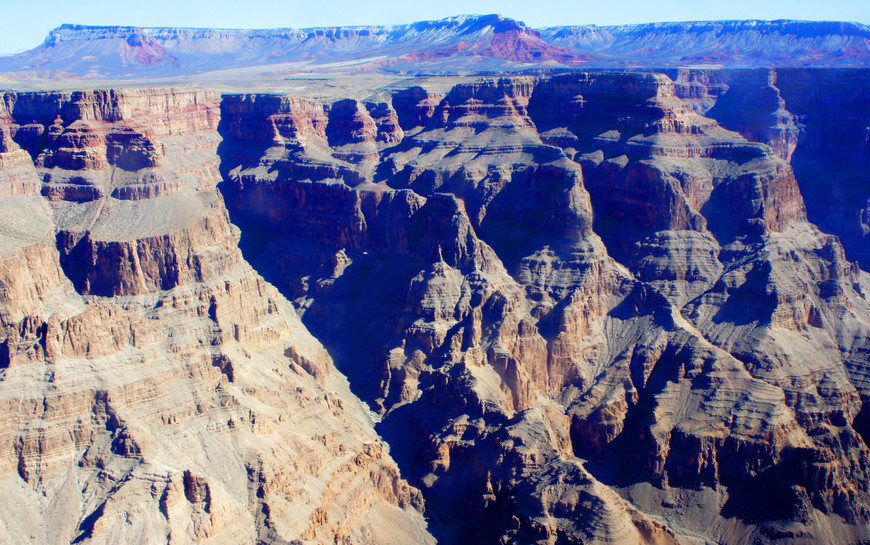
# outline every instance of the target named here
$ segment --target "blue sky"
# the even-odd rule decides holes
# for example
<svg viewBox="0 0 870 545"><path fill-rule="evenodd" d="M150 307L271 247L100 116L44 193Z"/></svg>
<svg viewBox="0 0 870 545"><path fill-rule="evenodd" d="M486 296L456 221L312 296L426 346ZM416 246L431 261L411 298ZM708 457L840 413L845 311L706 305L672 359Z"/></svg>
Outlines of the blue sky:
<svg viewBox="0 0 870 545"><path fill-rule="evenodd" d="M870 24L870 0L720 0L713 2L702 0L599 0L437 0L430 2L423 0L388 1L384 0L215 0L210 2L181 0L5 0L0 21L0 55L26 50L38 46L50 30L64 23L97 25L174 26L232 28L257 28L376 24L395 24L443 18L451 15L497 13L523 21L533 27L579 24L615 24L666 21L739 19L771 19L842 20Z"/></svg>

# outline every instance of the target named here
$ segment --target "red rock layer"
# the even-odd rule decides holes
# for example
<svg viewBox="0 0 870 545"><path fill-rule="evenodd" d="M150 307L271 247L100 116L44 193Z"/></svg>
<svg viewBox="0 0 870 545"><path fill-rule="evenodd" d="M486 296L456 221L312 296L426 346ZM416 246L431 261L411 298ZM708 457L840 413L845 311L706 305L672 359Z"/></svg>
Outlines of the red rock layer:
<svg viewBox="0 0 870 545"><path fill-rule="evenodd" d="M17 541L33 538L46 542L198 542L245 543L302 539L316 543L433 542L422 518L419 492L408 486L372 428L371 422L333 369L329 354L303 327L287 301L246 263L239 250L239 230L231 225L219 193L218 105L211 93L152 91L6 95L8 131L0 159L13 155L46 182L41 191L0 198L0 437L0 477L14 507L1 514L4 537ZM61 504L40 499L63 497Z"/></svg>
<svg viewBox="0 0 870 545"><path fill-rule="evenodd" d="M16 194L0 201L4 212L24 205L43 227L27 236L22 214L3 214L0 295L2 397L0 467L12 482L20 536L54 513L62 515L46 541L98 540L110 534L145 542L172 533L193 541L429 542L417 512L425 504L442 535L461 543L529 542L673 543L701 537L726 543L769 542L783 536L853 543L868 539L866 402L870 393L865 273L849 263L839 241L808 224L795 172L768 142L756 143L708 118L727 96L716 77L694 73L676 84L663 74L589 72L548 78L486 78L437 95L416 87L377 101L338 100L326 104L290 96L226 95L208 104L196 94L119 93L8 95L1 154L29 154L51 200ZM780 106L779 78L748 94ZM94 501L67 487L65 470L92 487ZM73 498L69 513L39 500L40 494ZM378 437L357 396L379 413Z"/></svg>
<svg viewBox="0 0 870 545"><path fill-rule="evenodd" d="M694 85L694 105L676 96L689 87L655 73L580 73L544 79L487 79L457 86L442 97L418 88L396 92L392 102L404 133L400 145L381 149L371 185L338 170L325 175L310 166L323 163L322 146L281 154L280 171L258 170L254 156L228 164L231 214L264 239L252 262L294 300L309 328L335 350L340 367L382 417L384 433L433 511L470 542L551 537L637 541L673 540L674 534L613 501L592 475L608 475L646 511L677 517L695 533L715 532L734 543L772 532L803 532L818 521L847 520L832 531L847 541L861 535L867 500L861 489L868 450L856 429L865 361L851 346L864 346L867 306L860 294L860 272L837 264L839 252L809 223L794 172L767 142L757 144L697 113L721 96ZM358 104L347 100L329 112L338 123L326 135L341 146L369 144L376 132ZM749 520L766 499L786 496L791 507L765 512L775 523ZM600 524L581 518L571 494L588 494ZM683 497L726 505L714 514L687 510ZM575 456L587 460L591 475L577 471ZM369 157L347 167L369 173ZM275 214L272 201L291 214ZM801 354L825 353L816 361Z"/></svg>

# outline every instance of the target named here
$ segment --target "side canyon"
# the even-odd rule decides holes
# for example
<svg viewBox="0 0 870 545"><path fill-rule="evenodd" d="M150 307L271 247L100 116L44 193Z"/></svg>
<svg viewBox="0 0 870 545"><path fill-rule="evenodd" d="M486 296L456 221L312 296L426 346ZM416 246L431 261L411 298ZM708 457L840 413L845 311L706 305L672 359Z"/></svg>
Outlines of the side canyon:
<svg viewBox="0 0 870 545"><path fill-rule="evenodd" d="M366 96L313 97L168 88L4 92L0 109L0 485L7 506L0 513L0 537L16 543L498 544L759 544L860 543L870 542L870 250L868 70L791 68L573 72L559 75L469 79L451 85L391 84Z"/></svg>

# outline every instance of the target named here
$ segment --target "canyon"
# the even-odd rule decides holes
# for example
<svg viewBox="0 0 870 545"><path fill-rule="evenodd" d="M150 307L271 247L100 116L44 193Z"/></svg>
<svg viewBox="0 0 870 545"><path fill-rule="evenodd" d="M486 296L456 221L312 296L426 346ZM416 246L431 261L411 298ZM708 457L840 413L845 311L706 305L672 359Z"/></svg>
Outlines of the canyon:
<svg viewBox="0 0 870 545"><path fill-rule="evenodd" d="M0 107L0 478L0 540L15 543L322 543L759 544L860 543L870 542L870 262L867 173L870 166L869 71L843 67L685 68L664 64L653 70L580 69L542 74L381 76L349 82L346 72L289 92L186 85L3 91ZM550 63L574 59L568 35L544 30L532 35ZM474 60L524 50L490 41ZM521 31L512 20L481 18L500 33ZM324 38L361 39L358 29ZM141 39L137 47L170 48Z"/></svg>

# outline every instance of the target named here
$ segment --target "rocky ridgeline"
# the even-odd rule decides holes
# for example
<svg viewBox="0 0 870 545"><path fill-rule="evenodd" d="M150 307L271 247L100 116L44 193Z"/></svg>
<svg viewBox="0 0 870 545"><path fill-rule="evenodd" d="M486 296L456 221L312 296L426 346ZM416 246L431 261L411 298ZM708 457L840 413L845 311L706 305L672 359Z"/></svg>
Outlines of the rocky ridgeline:
<svg viewBox="0 0 870 545"><path fill-rule="evenodd" d="M542 78L492 78L457 85L444 94L413 86L367 100L315 101L292 96L148 90L75 93L8 93L0 116L0 215L1 432L0 482L15 503L0 519L15 540L232 542L445 543L859 543L869 539L868 436L870 284L840 224L821 230L812 222L821 209L849 217L852 196L809 203L823 165L834 164L835 117L845 115L849 157L832 170L833 184L854 188L867 151L860 140L860 114L850 114L844 80L864 73L679 70L668 74L589 72Z"/></svg>
<svg viewBox="0 0 870 545"><path fill-rule="evenodd" d="M2 514L4 538L17 542L281 542L281 537L326 543L432 542L421 515L423 498L400 475L362 405L354 400L321 344L308 333L287 301L246 263L238 248L239 230L232 226L217 187L220 177L219 138L220 97L211 93L152 90L55 94L5 94L4 153L28 156L16 174L4 169L4 183L20 188L20 179L35 187L3 199L0 311L3 416L0 420L0 480L11 507Z"/></svg>
<svg viewBox="0 0 870 545"><path fill-rule="evenodd" d="M553 514L565 497L595 488L595 472L653 514L682 513L678 527L738 541L750 535L811 535L819 517L843 517L858 528L867 514L846 475L862 475L867 451L852 425L860 411L865 327L862 273L845 259L835 239L809 225L797 180L781 150L726 129L678 96L684 89L662 74L591 73L545 79L494 79L457 87L441 97L419 88L396 92L393 104L405 136L399 144L382 149L374 172L366 163L338 162L332 178L261 176L251 160L230 164L226 195L233 215L254 240L249 255L260 271L293 298L306 323L331 349L362 397L384 414L381 429L439 520L457 521L437 530L447 535L534 540L556 535L603 539L601 526L581 522L575 507ZM535 447L537 475L523 474L525 463L500 454L507 429L538 416L548 397L559 401L560 427L570 429L571 453ZM723 519L697 517L686 502L713 502L726 505L717 516L742 522L741 530L725 529ZM438 201L439 232L456 233L447 244L428 231L421 213ZM762 494L791 498L789 508L758 518ZM647 523L624 512L607 528L643 528ZM575 454L595 467L591 475L556 461ZM275 157L300 148L274 141L261 157ZM321 136L315 152L294 159L297 167L325 157ZM392 207L391 239L380 235L385 205ZM278 218L270 205L278 202L289 214ZM558 481L557 492L541 493Z"/></svg>
<svg viewBox="0 0 870 545"><path fill-rule="evenodd" d="M549 73L566 69L637 68L659 69L665 67L702 66L725 67L866 67L870 63L869 28L857 23L780 20L708 21L609 26L566 26L534 29L517 20L494 14L460 16L401 25L243 30L195 28L63 25L51 31L43 43L29 51L0 59L0 71L15 81L80 78L128 80L142 78L189 77L240 83L253 76L267 79L286 72L286 63L295 63L294 70L308 72L401 74L411 76L438 74Z"/></svg>

